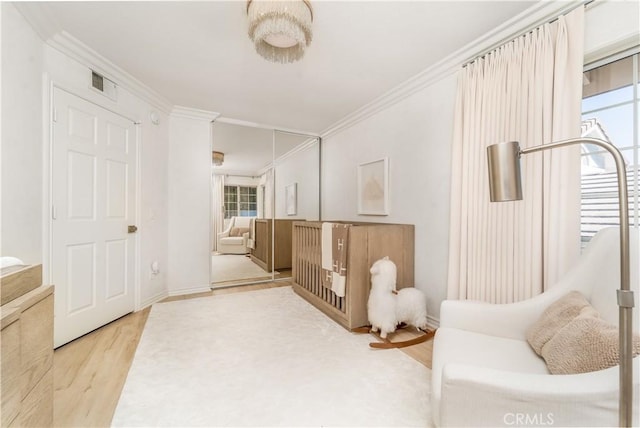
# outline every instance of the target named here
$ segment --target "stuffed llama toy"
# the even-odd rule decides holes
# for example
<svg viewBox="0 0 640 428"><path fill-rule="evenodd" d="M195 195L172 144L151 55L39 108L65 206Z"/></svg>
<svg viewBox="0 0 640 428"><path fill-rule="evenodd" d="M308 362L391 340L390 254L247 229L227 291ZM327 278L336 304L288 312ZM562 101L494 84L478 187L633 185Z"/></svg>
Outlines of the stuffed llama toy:
<svg viewBox="0 0 640 428"><path fill-rule="evenodd" d="M371 276L371 289L367 305L369 322L371 323L373 332L380 330L380 337L386 338L388 333L394 332L399 323L406 323L423 330L427 328L427 320L426 299L422 291L411 287L396 291L396 285L397 271L396 266L387 256L373 264L370 270Z"/></svg>

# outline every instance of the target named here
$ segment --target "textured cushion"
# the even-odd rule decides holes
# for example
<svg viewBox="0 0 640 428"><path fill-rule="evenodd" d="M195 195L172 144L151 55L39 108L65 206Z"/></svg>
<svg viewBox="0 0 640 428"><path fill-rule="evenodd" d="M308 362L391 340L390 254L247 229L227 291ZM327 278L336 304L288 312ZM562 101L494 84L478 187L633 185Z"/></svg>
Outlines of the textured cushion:
<svg viewBox="0 0 640 428"><path fill-rule="evenodd" d="M531 346L538 355L542 355L542 349L547 342L559 331L580 314L581 310L586 307L590 307L589 303L583 295L577 291L572 291L567 294L549 306L535 323L531 325L527 331L527 340Z"/></svg>
<svg viewBox="0 0 640 428"><path fill-rule="evenodd" d="M557 332L542 348L542 355L546 362L550 372L554 374L575 374L602 370L619 364L618 331L617 327L600 318L596 310L591 305L582 309L580 314ZM640 338L635 335L633 342L633 356L640 354Z"/></svg>
<svg viewBox="0 0 640 428"><path fill-rule="evenodd" d="M247 233L249 232L249 228L247 227L232 227L229 233L229 236L232 237L236 237L241 236L245 233Z"/></svg>

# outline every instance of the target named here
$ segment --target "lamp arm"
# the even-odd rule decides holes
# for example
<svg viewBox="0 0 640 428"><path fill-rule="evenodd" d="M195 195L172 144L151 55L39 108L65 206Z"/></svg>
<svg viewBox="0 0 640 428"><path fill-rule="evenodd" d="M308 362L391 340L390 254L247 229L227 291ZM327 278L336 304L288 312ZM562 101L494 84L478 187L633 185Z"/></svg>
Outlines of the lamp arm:
<svg viewBox="0 0 640 428"><path fill-rule="evenodd" d="M634 303L634 295L630 288L630 263L629 240L628 197L627 179L624 159L620 151L611 142L593 138L574 138L519 150L519 156L540 151L583 143L594 144L607 150L614 158L617 172L619 199L620 237L620 258L621 280L620 288L617 292L619 311L620 398L619 409L619 426L629 427L632 425L633 387L632 344L632 314Z"/></svg>

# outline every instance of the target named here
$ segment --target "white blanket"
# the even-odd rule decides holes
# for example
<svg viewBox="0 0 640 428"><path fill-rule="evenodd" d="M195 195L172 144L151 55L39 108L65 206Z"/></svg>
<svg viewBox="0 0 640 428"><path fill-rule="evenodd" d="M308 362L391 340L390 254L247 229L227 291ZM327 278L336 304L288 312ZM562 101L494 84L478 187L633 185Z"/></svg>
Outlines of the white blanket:
<svg viewBox="0 0 640 428"><path fill-rule="evenodd" d="M327 275L327 278L323 277L323 286L329 288L339 297L344 297L346 293L346 266L334 259L334 250L336 251L335 255L338 259L342 255L340 248L334 249L334 231L336 227L340 227L344 228L349 226L336 223L322 222L321 239L321 264L323 271L322 275Z"/></svg>
<svg viewBox="0 0 640 428"><path fill-rule="evenodd" d="M333 223L328 222L324 222L322 225L321 250L322 250L322 260L321 262L322 268L327 270L332 271L333 269L332 237Z"/></svg>
<svg viewBox="0 0 640 428"><path fill-rule="evenodd" d="M13 266L20 265L24 265L23 261L15 257L3 256L4 257L0 257L0 268L10 267Z"/></svg>

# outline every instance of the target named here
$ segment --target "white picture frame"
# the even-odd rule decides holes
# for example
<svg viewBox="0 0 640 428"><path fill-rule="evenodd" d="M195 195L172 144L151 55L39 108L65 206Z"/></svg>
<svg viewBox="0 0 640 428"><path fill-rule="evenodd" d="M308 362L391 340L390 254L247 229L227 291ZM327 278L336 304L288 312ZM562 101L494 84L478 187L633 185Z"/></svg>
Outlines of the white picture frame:
<svg viewBox="0 0 640 428"><path fill-rule="evenodd" d="M285 186L285 191L286 215L297 215L297 183L293 183Z"/></svg>
<svg viewBox="0 0 640 428"><path fill-rule="evenodd" d="M389 157L360 164L357 171L357 210L359 215L389 215Z"/></svg>

